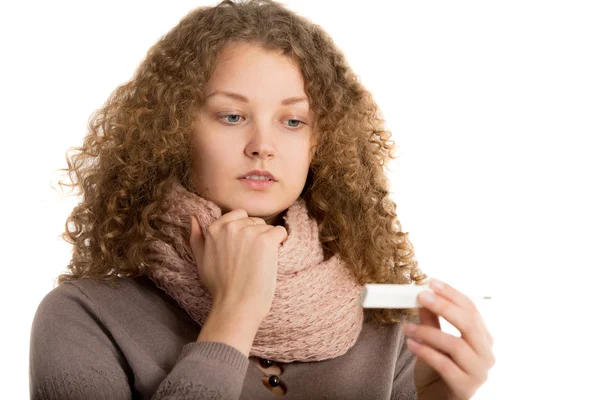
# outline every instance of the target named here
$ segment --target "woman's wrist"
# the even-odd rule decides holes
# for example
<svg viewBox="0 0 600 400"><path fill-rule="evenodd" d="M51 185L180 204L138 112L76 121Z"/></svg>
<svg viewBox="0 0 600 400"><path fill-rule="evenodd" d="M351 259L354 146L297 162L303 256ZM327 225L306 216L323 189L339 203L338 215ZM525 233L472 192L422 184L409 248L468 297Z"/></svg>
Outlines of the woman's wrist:
<svg viewBox="0 0 600 400"><path fill-rule="evenodd" d="M217 305L212 308L199 334L197 341L211 341L224 343L236 348L248 358L253 341L260 323L253 317L238 308L234 309L223 305Z"/></svg>

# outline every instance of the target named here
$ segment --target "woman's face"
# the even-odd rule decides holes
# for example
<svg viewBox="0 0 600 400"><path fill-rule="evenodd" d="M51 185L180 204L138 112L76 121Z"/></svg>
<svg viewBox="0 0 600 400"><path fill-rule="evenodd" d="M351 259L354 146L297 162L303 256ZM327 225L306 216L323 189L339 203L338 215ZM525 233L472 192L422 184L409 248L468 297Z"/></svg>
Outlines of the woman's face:
<svg viewBox="0 0 600 400"><path fill-rule="evenodd" d="M288 57L267 51L256 45L237 43L229 46L221 53L216 68L207 85L207 98L199 111L193 133L192 148L194 161L193 182L197 193L219 206L223 214L238 208L244 209L248 215L263 218L267 224L282 225L281 217L284 211L297 200L305 184L312 156L311 145L313 118L304 89L304 83L300 70ZM264 189L253 188L243 177L250 170L267 170L277 179Z"/></svg>

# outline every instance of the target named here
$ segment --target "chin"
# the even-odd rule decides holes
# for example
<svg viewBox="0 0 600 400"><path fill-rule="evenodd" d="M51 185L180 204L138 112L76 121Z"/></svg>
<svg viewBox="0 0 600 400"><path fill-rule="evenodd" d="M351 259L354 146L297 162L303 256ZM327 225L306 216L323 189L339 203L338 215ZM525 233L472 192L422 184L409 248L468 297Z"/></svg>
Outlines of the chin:
<svg viewBox="0 0 600 400"><path fill-rule="evenodd" d="M278 209L283 206L277 202L270 202L263 199L252 200L247 198L242 200L238 198L236 201L223 203L221 207L222 213L225 214L235 209L243 209L247 212L248 216L261 218L265 219L278 214L283 210Z"/></svg>

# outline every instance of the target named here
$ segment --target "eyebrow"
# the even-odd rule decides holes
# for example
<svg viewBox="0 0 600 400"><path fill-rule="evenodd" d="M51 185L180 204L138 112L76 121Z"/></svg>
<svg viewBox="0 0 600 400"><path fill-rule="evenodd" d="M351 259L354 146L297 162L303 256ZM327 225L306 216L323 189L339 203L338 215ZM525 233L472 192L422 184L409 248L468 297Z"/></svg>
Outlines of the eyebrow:
<svg viewBox="0 0 600 400"><path fill-rule="evenodd" d="M207 100L210 96L220 95L225 96L236 100L248 103L250 101L246 97L240 94L226 91L215 91L206 97ZM304 101L308 102L308 99L305 97L289 97L291 98L284 99L281 103L281 105L288 105L293 104Z"/></svg>

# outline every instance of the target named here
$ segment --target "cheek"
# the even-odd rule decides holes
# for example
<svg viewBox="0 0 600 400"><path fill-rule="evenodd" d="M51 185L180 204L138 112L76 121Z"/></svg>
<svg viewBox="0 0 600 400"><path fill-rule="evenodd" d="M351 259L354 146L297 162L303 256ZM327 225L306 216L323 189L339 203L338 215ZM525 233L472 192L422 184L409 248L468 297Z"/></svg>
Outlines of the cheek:
<svg viewBox="0 0 600 400"><path fill-rule="evenodd" d="M230 144L213 143L204 143L202 147L202 152L198 153L200 171L207 183L211 182L214 185L222 185L232 181L239 174L243 172L238 169L240 157L236 155L236 150L232 148Z"/></svg>
<svg viewBox="0 0 600 400"><path fill-rule="evenodd" d="M308 146L302 148L296 147L297 151L289 153L288 156L292 163L294 167L300 172L305 170L309 167L311 159L311 155Z"/></svg>

